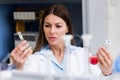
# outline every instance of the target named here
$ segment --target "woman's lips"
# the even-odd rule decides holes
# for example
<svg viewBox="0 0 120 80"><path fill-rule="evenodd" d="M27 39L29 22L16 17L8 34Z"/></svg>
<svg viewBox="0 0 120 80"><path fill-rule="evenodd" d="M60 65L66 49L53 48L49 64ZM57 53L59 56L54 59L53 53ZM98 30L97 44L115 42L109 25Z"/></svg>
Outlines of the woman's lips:
<svg viewBox="0 0 120 80"><path fill-rule="evenodd" d="M56 40L56 37L49 37L49 40L53 41Z"/></svg>

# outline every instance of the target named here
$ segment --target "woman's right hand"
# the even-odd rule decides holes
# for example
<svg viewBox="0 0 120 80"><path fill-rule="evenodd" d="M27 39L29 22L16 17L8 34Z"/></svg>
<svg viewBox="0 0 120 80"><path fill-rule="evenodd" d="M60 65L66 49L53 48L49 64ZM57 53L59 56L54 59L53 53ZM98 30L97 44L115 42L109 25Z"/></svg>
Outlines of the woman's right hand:
<svg viewBox="0 0 120 80"><path fill-rule="evenodd" d="M28 57L31 53L32 55L32 48L31 48L26 40L24 40L16 46L12 51L10 55L12 62L16 67L18 69L22 69L23 67L23 65L25 61Z"/></svg>

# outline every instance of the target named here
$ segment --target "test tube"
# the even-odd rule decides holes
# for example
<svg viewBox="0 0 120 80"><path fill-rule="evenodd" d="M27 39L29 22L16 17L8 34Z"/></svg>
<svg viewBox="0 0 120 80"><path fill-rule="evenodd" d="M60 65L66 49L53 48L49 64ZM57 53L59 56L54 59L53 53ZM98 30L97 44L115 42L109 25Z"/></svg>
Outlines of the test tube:
<svg viewBox="0 0 120 80"><path fill-rule="evenodd" d="M67 35L69 34L65 35L61 38L64 40L65 50L65 55L67 56L65 62L66 60L65 69L64 75L65 74L64 76L73 76L72 71L72 69L70 69L71 61L69 53L70 53L69 49L71 44L71 39L74 37L71 35Z"/></svg>
<svg viewBox="0 0 120 80"><path fill-rule="evenodd" d="M65 47L69 47L71 44L71 39L74 37L71 35L65 35L62 37L64 41Z"/></svg>
<svg viewBox="0 0 120 80"><path fill-rule="evenodd" d="M25 40L24 39L22 34L20 33L22 32L17 32L18 35L21 41ZM31 50L31 55L33 52L33 50Z"/></svg>
<svg viewBox="0 0 120 80"><path fill-rule="evenodd" d="M86 78L87 77L91 78L92 77L90 71L90 62L89 61L90 53L89 49L90 51L90 40L92 39L92 35L88 34L83 34L81 37L83 41L84 53L84 65L83 63L84 67L84 74L86 74Z"/></svg>
<svg viewBox="0 0 120 80"><path fill-rule="evenodd" d="M17 32L18 36L19 36L20 40L24 40L23 36L22 36L21 32Z"/></svg>
<svg viewBox="0 0 120 80"><path fill-rule="evenodd" d="M90 57L90 63L94 65L96 65L98 62L97 56L93 55ZM108 47L111 43L112 42L108 39L106 39L104 44L102 45L106 48L108 48Z"/></svg>
<svg viewBox="0 0 120 80"><path fill-rule="evenodd" d="M105 44L102 45L106 48L108 48L111 43L111 40L107 39L105 40Z"/></svg>

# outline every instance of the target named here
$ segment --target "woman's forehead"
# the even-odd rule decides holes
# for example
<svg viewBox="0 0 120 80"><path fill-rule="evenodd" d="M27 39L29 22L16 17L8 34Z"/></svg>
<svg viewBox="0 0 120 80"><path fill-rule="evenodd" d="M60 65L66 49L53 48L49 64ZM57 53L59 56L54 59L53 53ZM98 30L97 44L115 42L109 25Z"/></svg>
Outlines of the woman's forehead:
<svg viewBox="0 0 120 80"><path fill-rule="evenodd" d="M51 15L46 16L44 22L47 23L51 22L58 23L65 23L65 21L61 18L53 14L49 14Z"/></svg>

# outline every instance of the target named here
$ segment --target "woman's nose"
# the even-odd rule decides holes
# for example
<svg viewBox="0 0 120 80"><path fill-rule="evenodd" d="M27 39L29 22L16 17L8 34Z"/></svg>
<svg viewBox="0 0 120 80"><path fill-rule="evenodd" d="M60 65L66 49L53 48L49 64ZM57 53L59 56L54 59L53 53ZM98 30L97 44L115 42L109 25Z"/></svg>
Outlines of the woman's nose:
<svg viewBox="0 0 120 80"><path fill-rule="evenodd" d="M52 34L54 34L56 31L55 27L51 27L50 32Z"/></svg>

